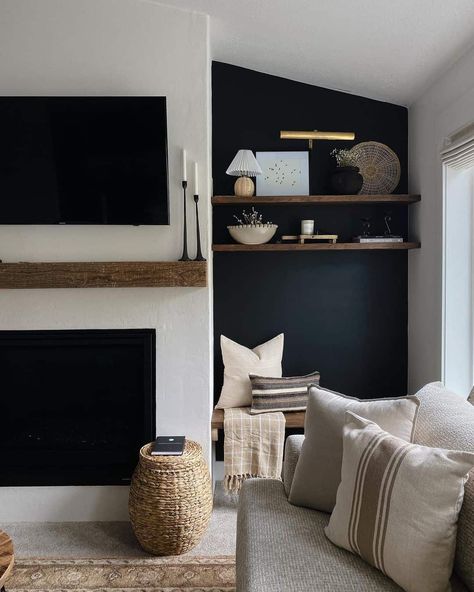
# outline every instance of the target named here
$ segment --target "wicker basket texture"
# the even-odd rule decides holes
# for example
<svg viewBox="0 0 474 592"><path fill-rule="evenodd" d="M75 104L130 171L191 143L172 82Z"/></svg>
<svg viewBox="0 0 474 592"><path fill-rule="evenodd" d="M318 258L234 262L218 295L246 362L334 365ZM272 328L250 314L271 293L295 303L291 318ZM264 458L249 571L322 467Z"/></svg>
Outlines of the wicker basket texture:
<svg viewBox="0 0 474 592"><path fill-rule="evenodd" d="M11 539L8 534L0 530L0 588L4 587L6 581L10 575L13 568L14 562L14 555L13 544Z"/></svg>
<svg viewBox="0 0 474 592"><path fill-rule="evenodd" d="M212 510L212 489L209 471L202 454L201 446L194 441L186 440L183 456L150 456L151 443L146 445L140 449L139 460L132 479L129 501L129 514L133 530L142 548L153 555L179 555L192 549L199 541L207 528Z"/></svg>

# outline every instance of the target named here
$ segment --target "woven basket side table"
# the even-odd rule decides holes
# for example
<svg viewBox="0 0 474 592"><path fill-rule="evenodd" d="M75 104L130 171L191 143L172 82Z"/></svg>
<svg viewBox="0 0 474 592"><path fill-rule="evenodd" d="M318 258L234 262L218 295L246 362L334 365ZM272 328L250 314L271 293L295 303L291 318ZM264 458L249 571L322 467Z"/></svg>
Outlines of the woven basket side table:
<svg viewBox="0 0 474 592"><path fill-rule="evenodd" d="M129 501L129 514L134 533L143 549L155 555L179 555L192 549L199 541L207 528L212 510L212 488L209 470L202 454L201 446L194 441L186 440L183 456L152 456L150 452L152 444L145 445L140 450L139 461L132 478Z"/></svg>
<svg viewBox="0 0 474 592"><path fill-rule="evenodd" d="M14 562L14 553L13 544L11 539L8 534L0 530L0 590L4 590L5 583L10 575L13 568Z"/></svg>

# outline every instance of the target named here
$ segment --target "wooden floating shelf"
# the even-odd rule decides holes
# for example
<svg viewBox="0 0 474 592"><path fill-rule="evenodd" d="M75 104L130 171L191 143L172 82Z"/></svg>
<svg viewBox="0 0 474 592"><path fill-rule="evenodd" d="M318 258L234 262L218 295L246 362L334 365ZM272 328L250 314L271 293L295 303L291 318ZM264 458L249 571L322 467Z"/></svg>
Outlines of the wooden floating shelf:
<svg viewBox="0 0 474 592"><path fill-rule="evenodd" d="M351 251L374 250L409 250L421 248L420 242L405 242L403 243L313 243L299 244L269 243L258 245L228 244L213 244L213 251L218 252L254 252L258 251L263 252L298 251Z"/></svg>
<svg viewBox="0 0 474 592"><path fill-rule="evenodd" d="M286 428L304 428L305 415L306 411L294 411L290 412L284 412L284 416L286 421ZM224 409L214 409L212 414L211 423L211 433L213 441L217 441L218 437L217 431L224 428Z"/></svg>
<svg viewBox="0 0 474 592"><path fill-rule="evenodd" d="M303 205L308 205L371 204L381 204L385 203L400 204L409 204L421 201L421 196L417 194L378 194L376 195L322 195L300 196L254 196L250 198L234 196L214 196L212 199L212 205L257 205L261 204L278 205L290 205L294 204Z"/></svg>
<svg viewBox="0 0 474 592"><path fill-rule="evenodd" d="M146 287L207 287L207 261L171 262L147 262L74 262L0 263L0 289L37 289L60 288L111 288Z"/></svg>

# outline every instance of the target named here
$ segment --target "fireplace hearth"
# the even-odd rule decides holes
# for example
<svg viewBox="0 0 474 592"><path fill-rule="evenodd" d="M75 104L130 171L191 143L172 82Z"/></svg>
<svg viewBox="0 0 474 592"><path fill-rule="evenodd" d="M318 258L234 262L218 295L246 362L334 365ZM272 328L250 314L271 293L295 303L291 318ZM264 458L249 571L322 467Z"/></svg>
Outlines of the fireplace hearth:
<svg viewBox="0 0 474 592"><path fill-rule="evenodd" d="M141 445L155 438L155 331L151 329L113 330L13 331L0 331L0 371L2 395L2 427L0 431L0 486L34 485L116 485L129 483Z"/></svg>

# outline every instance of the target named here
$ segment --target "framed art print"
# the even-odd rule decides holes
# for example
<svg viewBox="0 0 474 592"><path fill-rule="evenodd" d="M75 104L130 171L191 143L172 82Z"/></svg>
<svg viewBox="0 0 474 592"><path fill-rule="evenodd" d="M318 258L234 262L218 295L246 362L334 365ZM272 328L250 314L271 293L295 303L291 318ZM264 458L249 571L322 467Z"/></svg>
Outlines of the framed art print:
<svg viewBox="0 0 474 592"><path fill-rule="evenodd" d="M287 151L283 152L256 152L256 158L262 170L262 174L256 177L256 194L269 196L278 195L309 195L309 155L307 151Z"/></svg>

